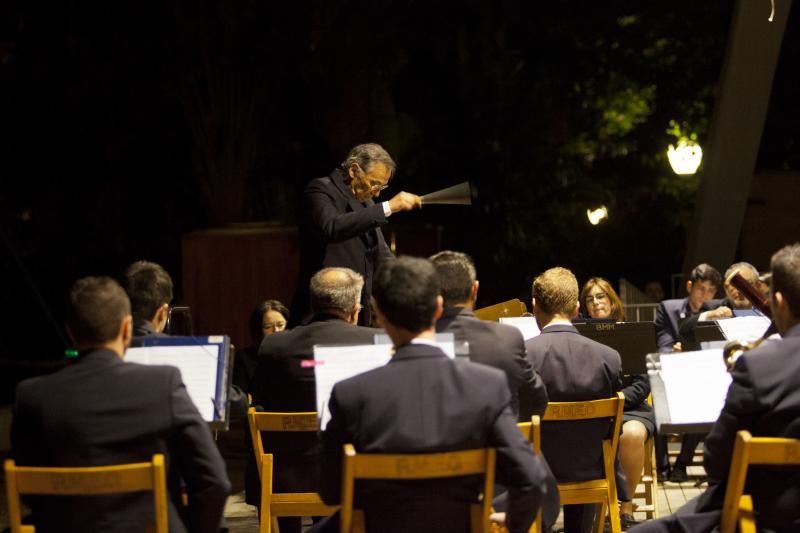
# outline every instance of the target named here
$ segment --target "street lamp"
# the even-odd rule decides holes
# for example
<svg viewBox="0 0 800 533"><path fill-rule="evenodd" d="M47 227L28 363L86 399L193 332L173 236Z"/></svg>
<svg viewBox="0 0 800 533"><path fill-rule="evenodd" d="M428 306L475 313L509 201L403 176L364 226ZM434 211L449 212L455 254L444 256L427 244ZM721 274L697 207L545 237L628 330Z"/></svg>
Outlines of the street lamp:
<svg viewBox="0 0 800 533"><path fill-rule="evenodd" d="M702 160L702 148L696 142L685 139L681 139L677 144L677 147L669 144L667 155L671 166L674 172L679 175L691 175L695 174Z"/></svg>

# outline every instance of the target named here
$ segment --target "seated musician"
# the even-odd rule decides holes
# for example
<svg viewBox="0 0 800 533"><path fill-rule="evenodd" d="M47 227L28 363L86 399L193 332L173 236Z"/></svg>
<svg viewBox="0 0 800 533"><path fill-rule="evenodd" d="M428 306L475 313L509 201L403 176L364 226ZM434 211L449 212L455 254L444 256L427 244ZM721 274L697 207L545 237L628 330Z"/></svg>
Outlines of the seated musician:
<svg viewBox="0 0 800 533"><path fill-rule="evenodd" d="M646 374L624 375L622 391L625 397L625 401L618 452L619 464L617 470L621 467L624 476L617 476L618 497L620 501L620 517L622 529L625 530L638 523L633 516L632 496L641 479L645 457L645 442L649 436L655 434L655 418L652 408L647 401L650 391L650 384ZM625 322L625 316L621 300L610 283L602 278L595 277L586 282L581 292L581 300L586 307L588 316L592 318L613 318L618 322Z"/></svg>
<svg viewBox="0 0 800 533"><path fill-rule="evenodd" d="M441 251L430 258L436 268L444 301L443 315L436 323L437 332L452 332L457 341L467 341L469 349L469 360L497 368L506 373L512 398L512 409L520 421L530 421L532 415L542 415L547 405L547 393L540 377L531 367L526 355L524 340L519 330L512 326L477 319L473 311L478 293L479 284L473 260L463 252Z"/></svg>
<svg viewBox="0 0 800 533"><path fill-rule="evenodd" d="M707 532L718 526L736 434L740 430L749 430L753 436L800 438L800 400L797 395L800 385L800 242L777 251L771 258L772 284L770 305L774 323L783 339L764 341L760 346L745 353L737 359L731 372L732 381L721 413L705 440L704 466L709 478L709 486L706 491L670 516L643 524L633 529L636 533L657 532ZM745 492L753 497L757 526L760 531L793 532L800 531L800 471L797 467L777 468L756 467L748 470Z"/></svg>
<svg viewBox="0 0 800 533"><path fill-rule="evenodd" d="M579 310L579 293L577 281L572 271L556 266L535 277L532 288L534 314L541 331L540 335L526 341L527 356L544 381L550 401L584 401L611 398L621 387L622 368L620 356L617 351L581 335L571 322ZM602 460L602 440L608 436L609 426L605 419L573 422L545 423L542 427L542 451L559 482L582 481L599 478L603 475ZM597 505L568 505L564 507L564 524L566 533L587 532L592 528Z"/></svg>
<svg viewBox="0 0 800 533"><path fill-rule="evenodd" d="M373 300L376 315L394 343L396 351L387 365L339 382L334 386L329 403L331 418L323 434L323 484L320 492L325 503L338 504L341 497L342 447L351 442L359 453L427 453L488 447L497 448L497 481L509 489L506 524L510 532L527 532L545 496L557 496L553 478L543 458L535 455L517 428L505 374L499 370L463 359L450 359L435 344L435 322L442 312L442 302L436 270L427 259L402 257L381 266L375 277ZM405 483L375 481L356 487L356 507L364 510L367 531L384 533L421 531L463 532L469 530L469 504L478 502L481 480L470 476L465 478L414 481ZM317 526L322 530L338 531L337 514Z"/></svg>
<svg viewBox="0 0 800 533"><path fill-rule="evenodd" d="M65 368L53 374L25 380L17 387L11 438L15 458L20 465L65 466L79 467L150 461L154 453L165 454L168 467L168 509L169 531L213 532L218 530L230 485L225 466L207 425L190 399L177 368L170 366L149 366L123 362L124 353L132 338L133 326L129 300L122 288L112 279L91 277L78 280L71 288L67 305L66 327L80 354ZM37 497L30 501L36 532L100 532L145 531L147 522L153 520L153 499L151 493L133 493L121 495ZM185 483L189 507L181 504L181 477Z"/></svg>
<svg viewBox="0 0 800 533"><path fill-rule="evenodd" d="M253 404L266 411L281 412L316 411L314 366L308 363L314 359L313 346L319 344L373 344L375 334L381 330L357 325L364 279L361 275L351 269L330 267L317 272L310 280L309 287L313 315L311 323L264 337L258 352L258 363L253 384ZM274 432L265 434L264 443L266 452L274 454L273 489L277 492L314 492L317 488L317 470L318 444L316 433L288 433ZM246 501L254 505L260 502L260 485L255 461L251 456L245 471ZM282 517L277 520L282 533L300 532L301 528L300 518Z"/></svg>
<svg viewBox="0 0 800 533"><path fill-rule="evenodd" d="M257 354L260 345L264 337L285 330L289 316L289 311L280 301L271 299L259 302L251 312L248 323L248 330L250 334L251 345L236 351L234 359L234 365L232 383L237 386L246 393L251 394L255 391L253 382L258 361Z"/></svg>
<svg viewBox="0 0 800 533"><path fill-rule="evenodd" d="M724 299L711 299L703 302L698 313L688 317L680 324L679 331L680 337L688 343L690 349L699 349L699 345L696 341L695 332L698 322L718 320L733 317L735 310L748 310L753 308L752 303L737 289L729 283L730 276L737 271L751 284L756 287L762 288L763 284L760 279L757 269L751 264L744 262L732 264L725 272L724 288L726 295ZM682 348L686 350L686 345Z"/></svg>
<svg viewBox="0 0 800 533"><path fill-rule="evenodd" d="M682 351L685 343L689 350L696 345L693 341L685 342L680 335L680 325L688 319L703 312L703 303L712 300L722 284L722 279L718 271L709 264L703 263L696 266L690 273L686 284L687 298L664 300L659 304L654 322L658 352ZM688 480L686 468L692 462L695 450L704 437L702 433L688 433L681 436L681 448L673 466L669 466L666 435L660 435L656 442L656 457L659 481L682 482Z"/></svg>

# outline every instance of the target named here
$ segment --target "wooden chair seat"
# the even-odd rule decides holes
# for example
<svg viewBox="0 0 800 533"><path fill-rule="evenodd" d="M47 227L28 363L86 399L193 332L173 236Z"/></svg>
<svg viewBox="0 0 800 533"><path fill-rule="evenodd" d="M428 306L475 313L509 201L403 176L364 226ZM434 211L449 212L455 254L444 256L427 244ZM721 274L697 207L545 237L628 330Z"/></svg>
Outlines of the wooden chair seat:
<svg viewBox="0 0 800 533"><path fill-rule="evenodd" d="M166 533L168 529L166 483L163 454L154 454L151 462L89 467L55 467L17 466L13 460L6 460L4 465L10 529L12 533L34 533L34 526L21 524L21 514L20 495L28 494L60 496L67 495L92 495L147 491L152 491L154 500L154 532L159 533Z"/></svg>

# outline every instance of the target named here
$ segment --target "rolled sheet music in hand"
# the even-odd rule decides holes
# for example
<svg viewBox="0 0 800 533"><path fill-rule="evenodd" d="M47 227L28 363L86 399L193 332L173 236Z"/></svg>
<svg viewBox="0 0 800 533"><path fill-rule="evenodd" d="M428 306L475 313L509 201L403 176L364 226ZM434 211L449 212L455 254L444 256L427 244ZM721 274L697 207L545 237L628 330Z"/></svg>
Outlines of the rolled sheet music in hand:
<svg viewBox="0 0 800 533"><path fill-rule="evenodd" d="M421 196L423 205L439 204L444 205L472 205L470 182L462 182L462 183Z"/></svg>

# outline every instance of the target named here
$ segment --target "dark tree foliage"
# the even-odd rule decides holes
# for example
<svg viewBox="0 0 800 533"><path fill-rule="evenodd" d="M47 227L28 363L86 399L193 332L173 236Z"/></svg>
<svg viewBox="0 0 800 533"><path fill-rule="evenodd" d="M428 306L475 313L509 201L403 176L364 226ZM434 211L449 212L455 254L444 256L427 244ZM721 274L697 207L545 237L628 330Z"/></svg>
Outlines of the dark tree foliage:
<svg viewBox="0 0 800 533"><path fill-rule="evenodd" d="M430 208L392 220L398 224L434 223L443 227L443 246L470 252L476 258L486 304L528 292L527 278L556 263L573 268L578 275L663 281L681 267L687 222L693 207L696 179L675 177L665 159L666 146L684 135L706 141L732 7L732 2L502 1L427 2L411 0L259 2L254 0L139 2L12 2L0 10L0 202L3 237L2 273L11 282L10 301L24 302L21 315L6 305L4 331L56 330L62 296L70 281L81 275L118 272L129 262L143 257L161 262L179 279L181 234L227 223L270 219L295 224L298 194L310 178L329 172L353 144L373 140L384 144L400 162L398 177L387 194L401 189L423 193L469 179L479 193L472 208ZM795 169L798 163L796 114L771 112L760 165ZM774 97L791 98L798 42L787 25L788 58L781 61ZM609 207L610 219L596 227L587 224L586 209L602 204ZM3 332L0 350L17 350L26 343Z"/></svg>

